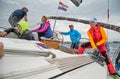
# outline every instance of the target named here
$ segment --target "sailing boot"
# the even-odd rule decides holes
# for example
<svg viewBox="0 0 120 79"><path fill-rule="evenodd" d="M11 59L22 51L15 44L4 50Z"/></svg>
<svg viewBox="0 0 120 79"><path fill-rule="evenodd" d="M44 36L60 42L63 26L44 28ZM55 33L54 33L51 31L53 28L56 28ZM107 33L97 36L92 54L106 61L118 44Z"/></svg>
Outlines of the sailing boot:
<svg viewBox="0 0 120 79"><path fill-rule="evenodd" d="M116 74L117 75L113 75L111 76L115 79L120 79L120 77Z"/></svg>

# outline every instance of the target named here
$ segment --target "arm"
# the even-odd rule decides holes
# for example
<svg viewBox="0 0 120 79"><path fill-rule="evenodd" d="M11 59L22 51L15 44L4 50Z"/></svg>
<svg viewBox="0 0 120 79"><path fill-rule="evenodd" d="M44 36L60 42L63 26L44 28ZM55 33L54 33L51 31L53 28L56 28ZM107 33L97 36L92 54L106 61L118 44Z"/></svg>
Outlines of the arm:
<svg viewBox="0 0 120 79"><path fill-rule="evenodd" d="M92 48L95 49L96 49L96 47L95 42L94 42L92 37L90 33L88 31L88 35Z"/></svg>
<svg viewBox="0 0 120 79"><path fill-rule="evenodd" d="M49 21L47 21L43 28L37 31L39 32L42 33L40 32L45 32L47 30L50 25Z"/></svg>
<svg viewBox="0 0 120 79"><path fill-rule="evenodd" d="M24 21L28 22L27 16L24 16Z"/></svg>
<svg viewBox="0 0 120 79"><path fill-rule="evenodd" d="M40 25L37 26L37 27L32 30L35 32L36 32L40 29Z"/></svg>
<svg viewBox="0 0 120 79"><path fill-rule="evenodd" d="M69 32L61 32L61 34L65 35L69 35L71 33Z"/></svg>
<svg viewBox="0 0 120 79"><path fill-rule="evenodd" d="M13 28L9 28L3 31L6 32L8 34L12 32L16 34L17 35L19 35L18 31L16 31L18 30Z"/></svg>
<svg viewBox="0 0 120 79"><path fill-rule="evenodd" d="M102 26L100 29L100 31L102 36L102 40L96 43L97 46L99 46L107 41L107 39L108 39L104 29L103 28Z"/></svg>
<svg viewBox="0 0 120 79"><path fill-rule="evenodd" d="M9 28L7 29L2 32L0 32L0 37L4 37L10 33L13 32L17 35L19 35L18 31L16 29L12 28Z"/></svg>

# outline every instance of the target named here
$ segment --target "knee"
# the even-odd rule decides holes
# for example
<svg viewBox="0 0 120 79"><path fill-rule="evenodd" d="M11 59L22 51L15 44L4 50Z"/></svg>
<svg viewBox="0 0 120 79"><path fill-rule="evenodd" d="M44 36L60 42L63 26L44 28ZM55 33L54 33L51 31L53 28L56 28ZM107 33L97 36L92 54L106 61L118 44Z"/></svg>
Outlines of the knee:
<svg viewBox="0 0 120 79"><path fill-rule="evenodd" d="M102 56L107 57L106 51L102 51Z"/></svg>
<svg viewBox="0 0 120 79"><path fill-rule="evenodd" d="M108 57L108 54L107 56L106 51L102 51L102 55L105 59L106 64L110 64Z"/></svg>
<svg viewBox="0 0 120 79"><path fill-rule="evenodd" d="M88 43L84 43L80 46L83 48L86 48L91 45L90 42L86 42Z"/></svg>
<svg viewBox="0 0 120 79"><path fill-rule="evenodd" d="M83 54L85 49L86 48L91 45L90 44L88 41L87 43L83 43L79 48L77 51L78 54Z"/></svg>

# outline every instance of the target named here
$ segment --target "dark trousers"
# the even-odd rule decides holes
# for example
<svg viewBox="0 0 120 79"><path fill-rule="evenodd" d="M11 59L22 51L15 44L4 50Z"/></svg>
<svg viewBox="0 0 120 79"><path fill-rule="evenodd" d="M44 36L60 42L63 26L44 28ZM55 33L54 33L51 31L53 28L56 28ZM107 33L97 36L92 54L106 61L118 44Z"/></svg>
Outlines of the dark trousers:
<svg viewBox="0 0 120 79"><path fill-rule="evenodd" d="M44 35L44 33L41 33L37 32L38 34L38 40L41 41L41 37L45 36Z"/></svg>

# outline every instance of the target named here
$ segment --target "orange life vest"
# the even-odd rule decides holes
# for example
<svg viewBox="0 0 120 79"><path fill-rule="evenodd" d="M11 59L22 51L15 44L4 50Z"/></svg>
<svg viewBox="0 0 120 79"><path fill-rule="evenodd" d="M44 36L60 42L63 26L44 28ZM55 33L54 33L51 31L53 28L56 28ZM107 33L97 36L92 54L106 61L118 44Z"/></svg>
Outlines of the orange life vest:
<svg viewBox="0 0 120 79"><path fill-rule="evenodd" d="M97 45L98 46L99 46L105 43L106 43L107 39L108 39L104 29L102 29L104 28L98 25L96 27L92 28L89 29L88 34L89 39L93 49L95 49Z"/></svg>
<svg viewBox="0 0 120 79"><path fill-rule="evenodd" d="M90 28L89 33L90 31L91 36L92 36L95 43L100 41L102 38L102 36L100 30L100 26L96 26L95 28Z"/></svg>

